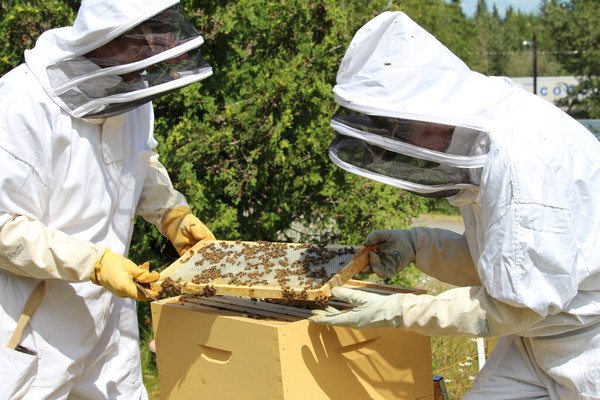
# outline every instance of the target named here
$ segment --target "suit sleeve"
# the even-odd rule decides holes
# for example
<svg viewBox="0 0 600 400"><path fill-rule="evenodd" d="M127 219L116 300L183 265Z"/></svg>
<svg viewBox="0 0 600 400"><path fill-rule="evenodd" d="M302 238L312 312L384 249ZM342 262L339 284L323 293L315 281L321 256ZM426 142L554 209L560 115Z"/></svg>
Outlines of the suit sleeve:
<svg viewBox="0 0 600 400"><path fill-rule="evenodd" d="M160 162L157 154L155 153L150 160L149 168L146 175L140 199L135 213L148 222L154 224L162 233L162 219L166 211L182 206L188 206L184 196L174 188L165 167Z"/></svg>

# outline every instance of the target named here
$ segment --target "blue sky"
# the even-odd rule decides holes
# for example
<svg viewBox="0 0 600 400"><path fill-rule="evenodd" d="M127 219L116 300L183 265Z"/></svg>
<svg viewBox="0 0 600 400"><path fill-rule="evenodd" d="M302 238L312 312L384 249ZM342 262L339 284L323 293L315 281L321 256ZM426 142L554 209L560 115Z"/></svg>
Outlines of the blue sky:
<svg viewBox="0 0 600 400"><path fill-rule="evenodd" d="M519 10L526 13L534 13L538 11L540 4L540 0L486 0L487 5L491 8L495 4L498 9L501 16L504 16L506 8L511 5L515 10ZM477 0L461 0L463 11L467 16L471 16L474 14L477 2Z"/></svg>

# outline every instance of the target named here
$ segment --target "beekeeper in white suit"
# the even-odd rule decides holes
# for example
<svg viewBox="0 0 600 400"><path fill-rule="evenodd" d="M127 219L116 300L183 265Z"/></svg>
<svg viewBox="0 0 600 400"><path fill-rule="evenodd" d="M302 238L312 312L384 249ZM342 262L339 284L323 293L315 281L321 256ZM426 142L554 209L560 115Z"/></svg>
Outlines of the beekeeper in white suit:
<svg viewBox="0 0 600 400"><path fill-rule="evenodd" d="M436 296L404 294L382 296L344 288L334 288L333 295L354 305L347 313L331 309L315 311L312 321L361 328L394 326L428 335L502 336L465 399L600 399L600 200L600 144L584 127L547 101L521 90L507 79L483 76L470 70L463 62L402 12L386 12L373 19L357 32L340 66L334 91L338 103L347 110L334 118L332 125L339 135L330 148L330 157L337 165L353 173L425 196L446 197L461 210L466 229L463 236L446 230L426 228L370 232L364 243L378 245L378 251L370 254L370 268L381 277L393 276L413 261L425 273L457 286Z"/></svg>
<svg viewBox="0 0 600 400"><path fill-rule="evenodd" d="M126 258L136 214L153 223L171 240L180 254L198 241L215 237L191 212L183 196L173 189L169 177L154 151L152 99L211 75L211 68L200 58L201 35L185 18L177 0L83 0L73 26L47 31L40 36L34 49L25 52L25 62L0 79L0 307L0 399L147 399L141 376L135 300L149 300L133 282L147 284L157 280L158 275Z"/></svg>

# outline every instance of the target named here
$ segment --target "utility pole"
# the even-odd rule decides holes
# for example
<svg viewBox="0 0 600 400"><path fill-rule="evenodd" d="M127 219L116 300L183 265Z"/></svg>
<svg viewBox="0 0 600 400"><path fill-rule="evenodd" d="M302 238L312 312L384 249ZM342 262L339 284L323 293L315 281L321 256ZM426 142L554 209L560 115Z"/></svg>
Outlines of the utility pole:
<svg viewBox="0 0 600 400"><path fill-rule="evenodd" d="M532 56L532 64L533 86L533 93L537 95L537 43L535 30L532 35L532 41L525 40L521 43L525 46L531 46Z"/></svg>
<svg viewBox="0 0 600 400"><path fill-rule="evenodd" d="M535 31L534 30L532 37L532 44L533 60L532 64L533 72L533 93L537 95L537 44Z"/></svg>

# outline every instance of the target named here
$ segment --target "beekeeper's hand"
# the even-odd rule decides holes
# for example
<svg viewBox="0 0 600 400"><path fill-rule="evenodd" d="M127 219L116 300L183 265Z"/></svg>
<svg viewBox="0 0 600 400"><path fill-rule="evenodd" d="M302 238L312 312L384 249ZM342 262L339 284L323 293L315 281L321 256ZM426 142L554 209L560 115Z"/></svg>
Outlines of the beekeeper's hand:
<svg viewBox="0 0 600 400"><path fill-rule="evenodd" d="M332 307L328 307L324 310L313 310L312 315L309 320L317 323L358 328L397 327L402 325L402 298L403 294L385 295L381 295L347 288L335 287L331 292L336 299L349 303L353 308L346 311L340 311Z"/></svg>
<svg viewBox="0 0 600 400"><path fill-rule="evenodd" d="M115 295L140 301L144 301L151 300L136 286L135 282L142 284L148 284L157 281L161 275L155 271L149 272L149 266L146 262L143 266L139 266L130 260L111 251L107 248L102 255L96 264L93 270L90 278L93 283L104 287ZM146 289L149 294L155 297L159 297L159 293L150 289Z"/></svg>
<svg viewBox="0 0 600 400"><path fill-rule="evenodd" d="M388 278L395 275L411 263L414 263L416 257L415 238L416 234L414 230L379 230L369 233L363 243L364 246L372 245L376 245L377 249L369 254L369 262L372 272L383 278Z"/></svg>
<svg viewBox="0 0 600 400"><path fill-rule="evenodd" d="M180 256L197 243L206 240L215 240L215 236L198 218L193 215L188 207L182 206L167 211L162 218L162 232L172 243Z"/></svg>

